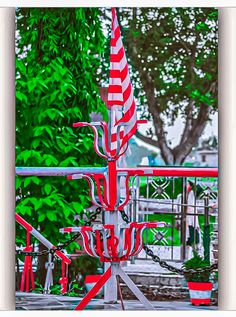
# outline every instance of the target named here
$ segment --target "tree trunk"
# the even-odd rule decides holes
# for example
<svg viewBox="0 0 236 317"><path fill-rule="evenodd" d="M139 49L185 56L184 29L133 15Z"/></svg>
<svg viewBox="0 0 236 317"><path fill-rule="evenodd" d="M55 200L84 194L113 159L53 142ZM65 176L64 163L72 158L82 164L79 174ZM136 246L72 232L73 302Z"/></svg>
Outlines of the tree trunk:
<svg viewBox="0 0 236 317"><path fill-rule="evenodd" d="M164 129L164 123L159 114L158 109L157 102L154 96L155 95L150 92L150 85L148 91L146 89L146 94L148 101L148 107L153 119L155 134L157 136L157 140L148 137L143 135L138 132L136 134L137 137L143 141L160 149L161 155L166 165L181 165L190 153L193 147L197 145L197 143L205 128L208 120L209 114L209 107L203 103L201 106L197 118L193 119L190 115L187 119L186 117L186 122L183 134L180 142L175 148L171 149L167 144L167 134Z"/></svg>

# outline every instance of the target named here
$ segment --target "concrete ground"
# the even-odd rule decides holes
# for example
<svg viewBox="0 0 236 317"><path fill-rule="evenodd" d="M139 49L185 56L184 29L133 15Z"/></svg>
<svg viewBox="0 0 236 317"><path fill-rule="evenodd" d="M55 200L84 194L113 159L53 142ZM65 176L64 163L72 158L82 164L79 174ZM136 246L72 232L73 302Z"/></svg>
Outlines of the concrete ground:
<svg viewBox="0 0 236 317"><path fill-rule="evenodd" d="M53 295L47 295L30 293L26 293L16 292L16 310L73 310L78 304L81 299L74 297L63 296ZM218 310L217 306L194 306L188 301L153 301L152 303L156 310L165 310L169 311L174 310ZM122 310L120 303L114 304L104 304L102 299L93 299L86 308L86 310ZM143 306L139 301L133 300L125 300L124 302L125 310L131 310L135 311L142 310L146 310Z"/></svg>

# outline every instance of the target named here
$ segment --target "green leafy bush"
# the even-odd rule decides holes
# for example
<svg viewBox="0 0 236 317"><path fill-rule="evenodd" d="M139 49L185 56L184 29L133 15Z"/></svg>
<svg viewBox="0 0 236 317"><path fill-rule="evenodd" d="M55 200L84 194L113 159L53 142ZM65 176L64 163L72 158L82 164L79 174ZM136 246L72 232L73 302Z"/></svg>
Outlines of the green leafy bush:
<svg viewBox="0 0 236 317"><path fill-rule="evenodd" d="M209 262L204 260L204 258L199 255L196 251L193 251L193 257L190 259L184 262L182 267L187 270L189 269L193 269L195 270L200 268L202 269L209 266L210 264ZM193 274L185 273L184 275L185 277L188 282L209 282L210 278L210 272L205 272L201 273L197 273Z"/></svg>

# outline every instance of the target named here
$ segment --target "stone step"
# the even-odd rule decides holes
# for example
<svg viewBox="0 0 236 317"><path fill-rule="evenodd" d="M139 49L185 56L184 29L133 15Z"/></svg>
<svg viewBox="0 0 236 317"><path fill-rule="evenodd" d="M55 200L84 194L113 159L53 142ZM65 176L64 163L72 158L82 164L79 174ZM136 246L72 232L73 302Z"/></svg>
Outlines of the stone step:
<svg viewBox="0 0 236 317"><path fill-rule="evenodd" d="M185 300L189 298L189 292L187 287L169 286L151 285L147 286L147 285L136 284L137 286L142 292L149 300L162 300L160 301L167 300ZM122 295L125 300L128 300L135 299L134 295L127 286L121 282L120 283Z"/></svg>
<svg viewBox="0 0 236 317"><path fill-rule="evenodd" d="M172 274L168 274L148 273L136 272L134 273L126 272L136 285L144 285L148 287L152 286L152 285L160 287L166 286L169 287L185 287L188 285L187 284L184 277L180 275Z"/></svg>

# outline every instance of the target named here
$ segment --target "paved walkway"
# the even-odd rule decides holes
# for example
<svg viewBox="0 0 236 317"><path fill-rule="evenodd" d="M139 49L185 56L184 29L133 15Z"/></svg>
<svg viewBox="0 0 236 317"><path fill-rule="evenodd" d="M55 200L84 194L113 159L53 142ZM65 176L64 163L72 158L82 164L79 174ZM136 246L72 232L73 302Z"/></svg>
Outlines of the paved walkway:
<svg viewBox="0 0 236 317"><path fill-rule="evenodd" d="M30 293L26 293L16 292L16 310L73 310L80 300L75 297L62 296L52 295L46 295ZM208 310L217 310L217 306L193 306L190 302L186 301L153 301L152 303L156 310ZM93 299L86 308L86 310L122 310L120 303L116 304L109 305L103 303L103 300L99 299ZM132 310L136 311L145 309L141 303L137 301L133 300L124 301L125 310Z"/></svg>

